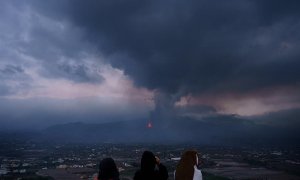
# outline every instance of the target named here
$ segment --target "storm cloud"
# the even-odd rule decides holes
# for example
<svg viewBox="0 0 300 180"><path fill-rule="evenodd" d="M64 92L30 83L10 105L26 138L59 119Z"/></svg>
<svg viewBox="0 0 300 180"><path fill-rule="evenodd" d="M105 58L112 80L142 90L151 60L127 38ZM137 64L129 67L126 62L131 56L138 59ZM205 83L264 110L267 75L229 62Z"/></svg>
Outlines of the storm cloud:
<svg viewBox="0 0 300 180"><path fill-rule="evenodd" d="M159 89L166 92L175 93L185 88L187 92L200 93L204 91L250 91L259 88L282 86L299 85L300 75L298 70L300 66L298 49L300 40L300 33L296 30L300 28L299 2L293 0L288 2L276 1L239 1L235 0L227 1L163 1L132 1L93 1L89 3L81 1L71 1L40 3L34 3L39 11L52 18L66 18L75 25L83 29L87 38L93 43L106 55L109 62L114 66L122 69L135 80L137 85L153 89ZM49 6L54 8L51 12L46 10Z"/></svg>

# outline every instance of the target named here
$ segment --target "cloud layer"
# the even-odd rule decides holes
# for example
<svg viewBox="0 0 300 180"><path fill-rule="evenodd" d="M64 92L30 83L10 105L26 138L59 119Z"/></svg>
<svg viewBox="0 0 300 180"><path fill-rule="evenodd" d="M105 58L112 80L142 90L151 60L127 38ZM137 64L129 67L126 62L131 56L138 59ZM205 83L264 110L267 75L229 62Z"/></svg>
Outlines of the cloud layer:
<svg viewBox="0 0 300 180"><path fill-rule="evenodd" d="M198 93L204 91L250 91L259 88L292 85L298 84L300 76L298 69L300 65L298 51L300 36L297 30L300 26L299 15L297 8L300 2L294 1L285 2L275 1L271 3L267 1L239 1L233 0L224 2L214 1L167 1L163 2L157 1L132 1L115 1L111 2L101 1L94 1L87 3L80 1L63 1L63 3L51 2L47 4L37 4L37 10L52 18L59 18L63 17L78 27L82 28L88 41L97 45L101 52L108 56L108 60L115 67L121 68L134 79L138 85L152 89L159 89L173 93L181 89ZM49 6L54 8L52 12L46 11Z"/></svg>

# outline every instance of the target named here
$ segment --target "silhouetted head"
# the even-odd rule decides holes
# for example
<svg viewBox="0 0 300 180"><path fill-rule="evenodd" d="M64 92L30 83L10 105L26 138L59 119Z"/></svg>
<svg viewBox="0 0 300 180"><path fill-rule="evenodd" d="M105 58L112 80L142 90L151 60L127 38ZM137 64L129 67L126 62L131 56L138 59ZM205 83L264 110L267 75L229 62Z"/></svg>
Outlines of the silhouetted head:
<svg viewBox="0 0 300 180"><path fill-rule="evenodd" d="M156 163L156 161L155 157L153 153L149 151L144 151L143 156L142 154L141 165L141 171L144 172L150 172L154 171Z"/></svg>
<svg viewBox="0 0 300 180"><path fill-rule="evenodd" d="M182 155L180 160L177 166L175 174L175 179L178 180L193 180L194 172L194 166L198 164L198 158L197 151L193 150L189 150L189 151L184 152L184 154Z"/></svg>
<svg viewBox="0 0 300 180"><path fill-rule="evenodd" d="M115 163L113 159L111 158L104 158L100 163L99 167L98 180L119 180L119 173Z"/></svg>

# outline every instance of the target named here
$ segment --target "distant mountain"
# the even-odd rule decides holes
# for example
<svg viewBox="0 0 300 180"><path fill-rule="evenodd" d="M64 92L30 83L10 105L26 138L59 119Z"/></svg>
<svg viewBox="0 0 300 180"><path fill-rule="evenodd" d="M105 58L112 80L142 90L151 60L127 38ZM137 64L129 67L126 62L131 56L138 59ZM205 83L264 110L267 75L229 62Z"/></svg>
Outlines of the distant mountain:
<svg viewBox="0 0 300 180"><path fill-rule="evenodd" d="M126 141L131 142L138 141L142 136L146 136L147 133L145 125L143 127L140 122L115 122L99 124L88 124L79 122L77 123L73 123L63 124L52 126L44 130L43 134L43 138L50 139L53 141L79 142L85 142L89 143L94 142L122 142Z"/></svg>
<svg viewBox="0 0 300 180"><path fill-rule="evenodd" d="M98 124L74 123L63 124L52 126L44 130L38 140L47 140L57 142L69 142L92 143L99 142L122 143L193 143L209 145L234 145L238 146L243 145L293 145L298 146L300 141L298 130L300 126L290 128L290 126L272 126L268 124L257 123L257 121L247 120L231 115L223 116L225 115L215 115L217 116L208 117L198 120L190 118L175 118L171 120L166 120L153 122L153 128L147 128L147 121L127 121Z"/></svg>

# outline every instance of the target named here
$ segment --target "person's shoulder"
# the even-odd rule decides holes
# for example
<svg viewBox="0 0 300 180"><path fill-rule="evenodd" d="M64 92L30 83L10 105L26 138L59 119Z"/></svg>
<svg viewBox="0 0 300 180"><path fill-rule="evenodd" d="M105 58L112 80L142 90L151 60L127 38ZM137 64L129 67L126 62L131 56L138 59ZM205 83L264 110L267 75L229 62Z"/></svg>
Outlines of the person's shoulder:
<svg viewBox="0 0 300 180"><path fill-rule="evenodd" d="M141 175L141 171L139 170L138 169L135 173L135 175Z"/></svg>
<svg viewBox="0 0 300 180"><path fill-rule="evenodd" d="M192 179L197 180L202 180L202 173L200 169L198 169L195 165L194 170L194 178Z"/></svg>
<svg viewBox="0 0 300 180"><path fill-rule="evenodd" d="M139 180L141 177L141 172L142 171L138 170L135 172L134 179L135 180Z"/></svg>

